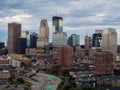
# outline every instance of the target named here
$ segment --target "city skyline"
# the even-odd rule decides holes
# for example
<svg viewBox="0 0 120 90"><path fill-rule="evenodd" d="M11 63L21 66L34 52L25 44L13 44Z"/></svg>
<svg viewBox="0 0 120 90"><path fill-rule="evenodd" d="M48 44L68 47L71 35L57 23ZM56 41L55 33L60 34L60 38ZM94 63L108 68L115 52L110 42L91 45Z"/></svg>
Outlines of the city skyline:
<svg viewBox="0 0 120 90"><path fill-rule="evenodd" d="M117 29L117 31L120 30L120 20L119 22L120 15L120 11L119 13L120 5L119 7L120 1L118 0L108 0L110 1L102 0L98 1L94 0L91 0L89 3L88 0L69 0L59 1L59 2L55 0L50 1L48 0L33 0L35 1L29 0L22 1L18 0L14 0L10 1L9 0L5 0L0 3L1 14L0 12L0 41L4 41L6 44L7 40L7 26L9 22L14 22L21 23L22 25L22 31L33 31L38 33L39 31L39 24L42 19L47 19L50 29L50 39L52 35L52 16L56 16L55 15L63 17L63 28L64 32L67 32L69 37L72 34L76 34L80 35L80 44L83 44L85 35L87 34L92 37L92 35L95 31L95 29L103 29L104 27L108 27ZM120 39L119 32L118 34L118 44L120 44L119 37Z"/></svg>

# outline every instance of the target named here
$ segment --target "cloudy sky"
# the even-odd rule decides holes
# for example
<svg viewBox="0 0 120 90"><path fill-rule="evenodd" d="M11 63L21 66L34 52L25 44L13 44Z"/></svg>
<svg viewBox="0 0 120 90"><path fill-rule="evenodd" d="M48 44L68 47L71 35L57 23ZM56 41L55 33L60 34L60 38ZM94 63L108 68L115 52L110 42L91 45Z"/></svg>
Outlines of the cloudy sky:
<svg viewBox="0 0 120 90"><path fill-rule="evenodd" d="M33 31L37 33L39 32L39 27L41 19L47 19L49 24L50 31L50 35L52 35L52 16L58 15L63 17L64 28L64 32L67 32L69 37L73 33L81 35L80 36L80 43L83 44L84 42L84 37L86 34L91 36L94 32L95 29L101 29L105 27L109 27L117 29L118 33L118 44L120 44L120 38L119 34L120 28L120 0L0 0L0 41L2 41L6 42L7 40L7 26L8 22L17 22L22 24L22 30L24 31L28 31L33 32Z"/></svg>

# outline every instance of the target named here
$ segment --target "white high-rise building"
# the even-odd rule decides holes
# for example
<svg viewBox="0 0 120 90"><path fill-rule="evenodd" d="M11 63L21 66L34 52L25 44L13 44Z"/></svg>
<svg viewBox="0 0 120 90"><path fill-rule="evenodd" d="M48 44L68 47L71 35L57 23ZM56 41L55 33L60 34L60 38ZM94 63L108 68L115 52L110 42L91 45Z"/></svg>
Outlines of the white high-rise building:
<svg viewBox="0 0 120 90"><path fill-rule="evenodd" d="M102 38L102 50L108 50L112 52L115 56L116 58L117 52L117 34L116 29L109 28L105 28L103 29Z"/></svg>

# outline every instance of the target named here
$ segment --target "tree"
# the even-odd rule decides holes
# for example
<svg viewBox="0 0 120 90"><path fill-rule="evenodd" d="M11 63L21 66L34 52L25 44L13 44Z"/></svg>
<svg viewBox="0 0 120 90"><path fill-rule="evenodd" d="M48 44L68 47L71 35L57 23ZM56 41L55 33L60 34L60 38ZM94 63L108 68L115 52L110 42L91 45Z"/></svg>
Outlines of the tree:
<svg viewBox="0 0 120 90"><path fill-rule="evenodd" d="M25 83L24 79L20 78L17 79L17 80L20 84L24 84Z"/></svg>
<svg viewBox="0 0 120 90"><path fill-rule="evenodd" d="M68 89L71 90L76 90L78 89L71 87L73 88Z"/></svg>

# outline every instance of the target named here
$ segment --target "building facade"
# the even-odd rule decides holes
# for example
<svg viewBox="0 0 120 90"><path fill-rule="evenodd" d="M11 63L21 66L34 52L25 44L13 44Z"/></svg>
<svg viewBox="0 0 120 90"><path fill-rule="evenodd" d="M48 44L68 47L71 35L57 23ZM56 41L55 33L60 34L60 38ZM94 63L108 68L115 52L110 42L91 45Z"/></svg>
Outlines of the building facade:
<svg viewBox="0 0 120 90"><path fill-rule="evenodd" d="M88 50L90 49L92 45L92 41L91 37L90 37L86 35L85 38L85 49Z"/></svg>
<svg viewBox="0 0 120 90"><path fill-rule="evenodd" d="M80 41L79 37L80 36L76 34L72 34L68 39L68 45L73 46L79 46Z"/></svg>
<svg viewBox="0 0 120 90"><path fill-rule="evenodd" d="M33 32L31 32L27 37L27 48L36 48L37 46L37 33Z"/></svg>
<svg viewBox="0 0 120 90"><path fill-rule="evenodd" d="M100 33L94 33L92 36L92 47L102 47L102 34Z"/></svg>
<svg viewBox="0 0 120 90"><path fill-rule="evenodd" d="M94 53L94 75L108 75L113 74L114 69L114 65L115 61L114 60L114 56L112 52L108 51L103 51L99 52L98 51L95 55Z"/></svg>
<svg viewBox="0 0 120 90"><path fill-rule="evenodd" d="M58 64L61 66L70 66L72 63L72 54L73 48L71 46L67 45L63 46L58 48Z"/></svg>
<svg viewBox="0 0 120 90"><path fill-rule="evenodd" d="M103 29L102 38L102 50L108 50L112 52L113 52L113 53L116 58L117 52L117 34L116 29L109 28L105 28Z"/></svg>
<svg viewBox="0 0 120 90"><path fill-rule="evenodd" d="M54 16L52 17L52 21L53 33L59 32L63 32L63 18L62 17Z"/></svg>
<svg viewBox="0 0 120 90"><path fill-rule="evenodd" d="M0 42L0 49L1 49L5 47L4 42Z"/></svg>
<svg viewBox="0 0 120 90"><path fill-rule="evenodd" d="M46 44L47 46L49 43L49 28L48 23L46 19L42 19L44 20L41 20L39 31L39 33L37 41L37 48L44 48Z"/></svg>
<svg viewBox="0 0 120 90"><path fill-rule="evenodd" d="M53 47L57 47L56 48L60 47L64 45L67 45L67 33L65 32L61 32L63 33L53 33L52 37Z"/></svg>
<svg viewBox="0 0 120 90"><path fill-rule="evenodd" d="M27 47L27 39L25 38L18 38L18 54L25 54L25 50Z"/></svg>
<svg viewBox="0 0 120 90"><path fill-rule="evenodd" d="M17 38L19 38L21 35L21 24L15 23L8 23L8 51L9 55L11 53L17 53L18 49L18 45Z"/></svg>
<svg viewBox="0 0 120 90"><path fill-rule="evenodd" d="M39 31L39 36L42 37L43 37L49 40L49 28L48 23L46 19L42 19L44 20L41 20Z"/></svg>

